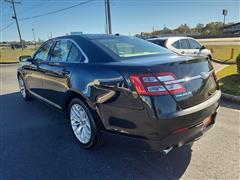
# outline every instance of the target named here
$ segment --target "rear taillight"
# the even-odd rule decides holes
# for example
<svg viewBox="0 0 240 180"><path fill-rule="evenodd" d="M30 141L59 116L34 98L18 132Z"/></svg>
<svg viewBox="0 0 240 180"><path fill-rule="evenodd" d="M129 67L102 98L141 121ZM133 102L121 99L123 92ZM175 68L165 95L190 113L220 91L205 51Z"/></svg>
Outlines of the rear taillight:
<svg viewBox="0 0 240 180"><path fill-rule="evenodd" d="M174 94L181 93L186 91L182 84L177 82L176 76L173 73L169 72L162 72L164 73L150 74L134 74L130 76L131 81L139 95L159 95Z"/></svg>

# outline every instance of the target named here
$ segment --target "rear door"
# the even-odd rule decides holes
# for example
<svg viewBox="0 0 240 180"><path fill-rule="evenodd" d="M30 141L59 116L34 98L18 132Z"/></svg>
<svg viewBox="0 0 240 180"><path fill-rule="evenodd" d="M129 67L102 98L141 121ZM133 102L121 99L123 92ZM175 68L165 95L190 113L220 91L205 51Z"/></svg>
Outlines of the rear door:
<svg viewBox="0 0 240 180"><path fill-rule="evenodd" d="M179 42L180 46L179 53L182 55L192 55L192 53L190 45L188 39L180 39Z"/></svg>

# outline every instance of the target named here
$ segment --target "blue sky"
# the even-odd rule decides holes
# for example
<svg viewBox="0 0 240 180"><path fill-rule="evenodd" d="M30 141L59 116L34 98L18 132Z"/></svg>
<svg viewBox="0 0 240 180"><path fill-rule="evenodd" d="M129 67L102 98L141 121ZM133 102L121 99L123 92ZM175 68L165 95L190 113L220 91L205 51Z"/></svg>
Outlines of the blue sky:
<svg viewBox="0 0 240 180"><path fill-rule="evenodd" d="M240 22L240 0L111 0L112 28L114 33L117 33L130 35L146 31L152 31L152 28L157 29L162 29L165 25L170 28L175 28L179 25L185 23L192 27L199 23L205 24L211 21L223 21L222 10L224 8L228 9L229 13L226 18L226 22ZM23 39L29 40L33 40L32 29L33 27L35 29L36 37L46 40L50 32L52 32L54 36L59 36L72 31L82 31L85 33L105 33L105 19L104 0L96 0L91 3L76 7L72 9L64 11L63 12L25 21L20 21L20 26L22 33ZM23 18L40 14L47 12L56 10L85 1L73 0L17 0L21 2L21 4L16 5L16 7L19 18ZM8 3L4 2L4 0L0 0L0 29L12 22L11 18L12 10ZM14 24L7 29L1 32L1 37L0 41L7 40L18 40L16 25Z"/></svg>

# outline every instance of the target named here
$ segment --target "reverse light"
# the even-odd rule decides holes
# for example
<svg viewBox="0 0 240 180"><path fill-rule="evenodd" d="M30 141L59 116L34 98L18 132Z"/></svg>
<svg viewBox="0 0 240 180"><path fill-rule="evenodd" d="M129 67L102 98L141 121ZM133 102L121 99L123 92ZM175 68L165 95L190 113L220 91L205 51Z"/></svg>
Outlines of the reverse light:
<svg viewBox="0 0 240 180"><path fill-rule="evenodd" d="M139 95L159 95L174 94L181 93L186 91L184 87L181 83L178 83L175 74L174 74L170 72L161 72L163 73L151 74L134 74L130 76L130 79Z"/></svg>

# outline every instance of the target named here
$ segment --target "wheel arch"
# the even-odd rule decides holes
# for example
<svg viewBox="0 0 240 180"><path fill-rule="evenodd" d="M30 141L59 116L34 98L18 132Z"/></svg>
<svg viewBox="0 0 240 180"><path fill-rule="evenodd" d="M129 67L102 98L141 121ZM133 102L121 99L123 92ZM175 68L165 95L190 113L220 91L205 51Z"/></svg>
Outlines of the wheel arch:
<svg viewBox="0 0 240 180"><path fill-rule="evenodd" d="M77 90L73 89L69 89L66 93L66 98L64 104L64 110L68 115L68 111L69 105L74 98L77 98L81 100L89 109L94 117L95 120L98 127L102 129L104 129L104 126L100 117L98 113L98 111L95 105L86 97L80 92Z"/></svg>
<svg viewBox="0 0 240 180"><path fill-rule="evenodd" d="M17 71L17 78L21 75L23 78L23 74L19 71Z"/></svg>

